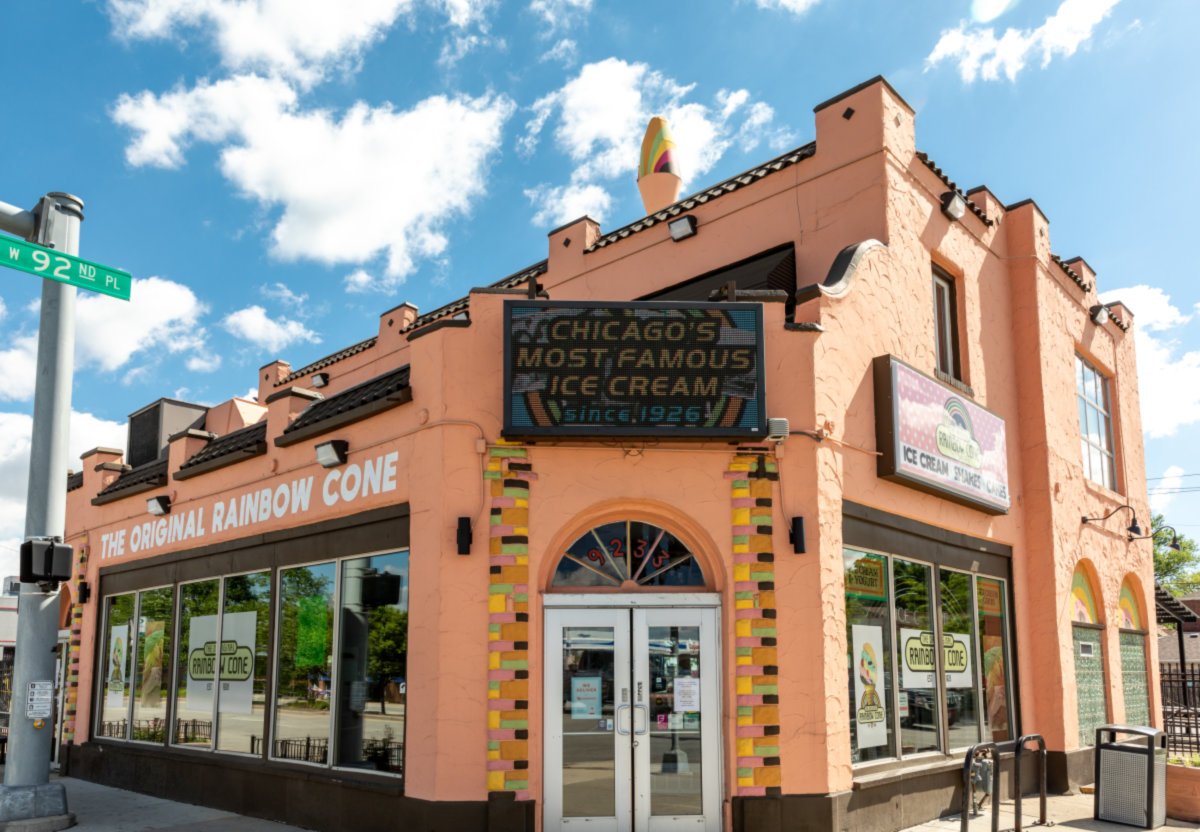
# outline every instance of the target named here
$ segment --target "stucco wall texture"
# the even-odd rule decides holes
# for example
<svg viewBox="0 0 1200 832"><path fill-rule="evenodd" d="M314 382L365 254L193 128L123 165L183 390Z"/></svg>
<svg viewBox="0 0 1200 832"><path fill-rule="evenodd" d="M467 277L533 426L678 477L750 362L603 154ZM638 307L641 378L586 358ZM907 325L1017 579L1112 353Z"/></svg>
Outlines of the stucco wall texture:
<svg viewBox="0 0 1200 832"><path fill-rule="evenodd" d="M783 794L826 794L852 788L842 548L842 502L849 501L1011 547L1021 730L1044 734L1050 749L1071 750L1078 745L1069 597L1072 575L1084 563L1104 622L1110 721L1124 721L1116 606L1122 581L1131 578L1143 621L1151 621L1153 576L1149 541L1127 541L1121 515L1102 525L1079 522L1129 503L1141 519L1148 516L1132 328L1090 322L1096 278L1082 259L1070 263L1086 290L1051 255L1048 221L1032 200L1006 207L986 188L971 193L990 223L969 212L954 222L940 210L947 182L916 154L914 112L884 80L877 79L817 108L815 155L694 207L697 236L673 243L662 221L594 250L602 231L586 217L550 233L543 287L554 300L626 300L638 298L786 243L794 243L798 286L823 282L843 248L876 239L850 277L796 308L795 321L819 324L823 331L786 328L784 304L764 303L767 412L825 440L795 434L772 450L778 470L772 522L778 666L780 786ZM412 401L314 440L278 448L273 441L310 400L287 395L266 403L290 368L279 362L260 370L260 405L244 402L210 409L206 428L221 433L266 418L267 453L153 491L94 506L91 499L118 475L119 455L101 449L84 458L83 486L68 493L69 542L88 550L84 578L95 588L102 567L247 536L241 527L135 553L104 550L103 536L147 521L145 496L168 494L175 514L311 474L317 483L308 513L259 522L253 535L405 501L411 508L411 574L405 792L427 800L479 800L508 773L489 776L489 583L488 518L493 498L483 474L503 426L502 292L480 289L470 293L469 325L443 328L410 341L400 331L416 314L408 304L382 314L376 343L325 368L328 396L405 363L411 367ZM642 519L667 528L694 549L721 600L724 786L727 797L738 787L735 581L728 470L737 449L726 442L598 443L574 439L524 445L537 478L528 513L528 767L519 782L537 800L546 777L541 765L543 673L542 599L563 549L589 528L610 519ZM889 353L932 377L935 359L931 261L956 281L962 376L977 402L1005 420L1012 510L997 516L877 477L872 358ZM1118 489L1111 492L1083 476L1074 374L1078 352L1111 379ZM396 489L330 505L317 497L325 471L314 462L313 443L334 437L348 441L351 463L395 453ZM76 744L88 740L101 603L93 597L82 614ZM808 518L808 552L793 555L786 528L795 515ZM471 516L475 531L471 556L456 555L455 519ZM184 437L171 444L170 473L206 442ZM1151 713L1158 717L1157 646L1149 639ZM1128 327L1133 314L1119 306L1114 313Z"/></svg>

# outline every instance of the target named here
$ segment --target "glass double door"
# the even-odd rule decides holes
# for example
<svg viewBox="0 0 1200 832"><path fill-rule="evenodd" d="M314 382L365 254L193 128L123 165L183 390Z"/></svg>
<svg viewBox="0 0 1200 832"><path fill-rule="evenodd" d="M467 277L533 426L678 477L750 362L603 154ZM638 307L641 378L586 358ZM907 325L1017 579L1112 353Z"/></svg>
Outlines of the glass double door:
<svg viewBox="0 0 1200 832"><path fill-rule="evenodd" d="M634 830L720 830L721 818L717 630L717 608L619 608L611 609L547 609L545 796L545 829Z"/></svg>

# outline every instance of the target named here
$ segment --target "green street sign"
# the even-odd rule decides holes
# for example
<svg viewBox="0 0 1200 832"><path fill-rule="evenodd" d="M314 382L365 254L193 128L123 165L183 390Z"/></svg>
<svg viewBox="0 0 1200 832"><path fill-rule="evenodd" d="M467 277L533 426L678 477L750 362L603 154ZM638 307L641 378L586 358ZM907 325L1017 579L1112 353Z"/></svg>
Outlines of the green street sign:
<svg viewBox="0 0 1200 832"><path fill-rule="evenodd" d="M128 301L130 297L132 278L128 272L114 269L36 245L17 238L0 235L0 265Z"/></svg>

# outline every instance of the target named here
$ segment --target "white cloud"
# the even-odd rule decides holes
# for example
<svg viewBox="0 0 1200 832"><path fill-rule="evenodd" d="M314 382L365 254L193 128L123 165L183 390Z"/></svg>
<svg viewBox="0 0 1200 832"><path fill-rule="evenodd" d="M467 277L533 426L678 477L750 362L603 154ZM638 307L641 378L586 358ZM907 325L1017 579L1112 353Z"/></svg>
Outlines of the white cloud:
<svg viewBox="0 0 1200 832"><path fill-rule="evenodd" d="M197 354L188 358L186 362L186 366L189 371L200 373L209 373L214 372L219 369L222 363L222 359L220 355L211 355Z"/></svg>
<svg viewBox="0 0 1200 832"><path fill-rule="evenodd" d="M255 344L265 350L275 353L293 343L303 340L313 343L320 343L321 339L316 333L306 327L299 321L282 318L275 320L269 318L263 308L255 304L228 314L220 324L232 335Z"/></svg>
<svg viewBox="0 0 1200 832"><path fill-rule="evenodd" d="M33 419L28 414L12 412L0 412L0 565L0 575L16 574L16 548L24 538L25 510L28 482L29 459ZM126 436L125 423L108 421L88 413L72 411L69 426L68 453L68 466L76 470L80 469L79 454L98 446L124 448Z"/></svg>
<svg viewBox="0 0 1200 832"><path fill-rule="evenodd" d="M76 367L95 365L106 371L113 371L121 367L135 355L158 349L172 354L204 348L207 333L198 323L207 310L189 287L160 277L133 280L130 302L120 301L100 295L80 294L76 307Z"/></svg>
<svg viewBox="0 0 1200 832"><path fill-rule="evenodd" d="M1153 439L1172 436L1181 428L1200 422L1200 351L1181 351L1177 340L1169 336L1170 331L1191 319L1169 303L1170 298L1158 289L1146 286L1136 286L1103 292L1099 298L1106 303L1121 299L1134 314L1138 377L1143 433Z"/></svg>
<svg viewBox="0 0 1200 832"><path fill-rule="evenodd" d="M935 47L926 59L926 72L944 59L956 60L963 82L971 83L980 77L986 80L997 80L1001 72L1013 82L1030 57L1040 52L1042 68L1046 67L1055 55L1069 57L1090 38L1094 29L1120 0L1064 0L1055 12L1039 28L1023 30L1008 28L1000 38L996 37L993 29L971 27L964 21L958 28L943 31Z"/></svg>
<svg viewBox="0 0 1200 832"><path fill-rule="evenodd" d="M568 38L562 38L551 48L543 52L539 58L539 62L554 61L560 62L565 66L570 66L574 64L577 59L577 54L578 50L576 41Z"/></svg>
<svg viewBox="0 0 1200 832"><path fill-rule="evenodd" d="M285 284L279 281L269 285L263 285L259 287L260 294L267 298L275 300L295 309L302 309L310 298L307 293L296 294Z"/></svg>
<svg viewBox="0 0 1200 832"><path fill-rule="evenodd" d="M295 109L297 93L283 81L251 75L242 75L212 83L203 79L190 91L178 86L170 92L158 96L146 90L134 96L122 93L112 111L112 118L118 124L132 129L136 133L125 152L127 161L134 166L149 165L175 169L184 163L184 152L192 141L222 142L239 133L258 134L269 130L282 113Z"/></svg>
<svg viewBox="0 0 1200 832"><path fill-rule="evenodd" d="M459 61L468 54L479 49L490 47L502 49L506 47L506 41L501 38L494 38L487 35L474 33L452 37L444 43L438 59L438 64L443 67L452 67Z"/></svg>
<svg viewBox="0 0 1200 832"><path fill-rule="evenodd" d="M1183 315L1171 302L1170 297L1160 288L1142 284L1102 293L1101 298L1106 302L1121 301L1134 315L1138 330L1161 331L1185 324L1191 319L1191 315ZM1195 306L1200 313L1200 303Z"/></svg>
<svg viewBox="0 0 1200 832"><path fill-rule="evenodd" d="M532 0L528 7L529 11L539 16L546 25L546 29L542 33L542 37L549 37L557 31L570 28L577 18L584 17L591 12L592 0Z"/></svg>
<svg viewBox="0 0 1200 832"><path fill-rule="evenodd" d="M109 373L118 370L136 356L150 357L150 363L127 371L122 380L126 385L144 379L158 358L149 354L156 350L173 354L205 347L206 332L198 323L207 310L188 287L157 277L133 280L130 302L90 293L82 293L77 297L75 315L75 372L95 366ZM32 399L35 385L37 344L36 334L8 336L8 347L0 351L0 377L6 381L0 388L0 400L26 401ZM29 311L37 312L35 301Z"/></svg>
<svg viewBox="0 0 1200 832"><path fill-rule="evenodd" d="M370 273L362 269L357 269L343 277L343 284L347 292L354 293L364 293L376 290L378 282L376 277Z"/></svg>
<svg viewBox="0 0 1200 832"><path fill-rule="evenodd" d="M7 312L6 307L4 303L2 298L0 298L0 320L3 320Z"/></svg>
<svg viewBox="0 0 1200 832"><path fill-rule="evenodd" d="M971 4L971 15L976 22L986 23L1000 16L1016 4L1017 0L973 0Z"/></svg>
<svg viewBox="0 0 1200 832"><path fill-rule="evenodd" d="M537 210L532 222L538 225L549 226L556 226L587 215L599 221L603 220L611 205L612 199L609 193L601 187L593 184L553 187L543 184L523 192Z"/></svg>
<svg viewBox="0 0 1200 832"><path fill-rule="evenodd" d="M1149 493L1149 500L1152 512L1165 515L1168 510L1176 491L1182 484L1182 477L1184 469L1175 465L1170 465L1163 473L1161 478L1154 484Z"/></svg>
<svg viewBox="0 0 1200 832"><path fill-rule="evenodd" d="M416 268L416 260L438 256L449 244L443 226L453 218L466 214L484 191L489 158L499 146L502 129L515 107L505 95L431 97L402 112L387 104L373 108L359 101L340 117L327 110L301 110L287 85L247 75L211 84L204 80L191 90L176 90L159 97L148 92L121 98L113 117L136 132L126 155L133 164L178 164L189 141L200 140L221 144L220 165L223 174L246 195L268 208L282 208L271 233L273 255L285 260L308 258L327 264L364 263L386 252L385 274L375 288L390 291Z"/></svg>
<svg viewBox="0 0 1200 832"><path fill-rule="evenodd" d="M5 338L10 345L7 349L0 350L0 377L4 382L0 387L0 400L24 401L33 398L36 374L37 339L35 335L18 335Z"/></svg>
<svg viewBox="0 0 1200 832"><path fill-rule="evenodd" d="M334 6L323 0L108 0L108 11L117 35L125 39L177 38L183 32L198 32L211 37L225 67L235 71L262 71L310 85L319 80L328 69L356 67L366 49L383 35L399 16L412 10L415 0L341 0ZM443 6L470 6L470 2L442 2Z"/></svg>
<svg viewBox="0 0 1200 832"><path fill-rule="evenodd" d="M801 15L812 7L818 4L821 0L756 0L756 5L761 9L775 9L793 13L797 15Z"/></svg>
<svg viewBox="0 0 1200 832"><path fill-rule="evenodd" d="M599 198L600 182L625 177L632 181L636 174L641 142L649 119L655 115L666 116L676 143L681 178L686 182L709 171L737 139L744 147L753 148L761 137L769 135L774 113L769 106L751 103L747 90L719 90L712 106L687 100L695 85L682 85L643 64L610 58L583 66L578 75L558 90L535 101L525 134L517 143L524 154L533 154L548 123L554 123L553 143L576 164L569 186L535 188L531 197L607 208L609 201ZM541 210L535 223L548 216Z"/></svg>

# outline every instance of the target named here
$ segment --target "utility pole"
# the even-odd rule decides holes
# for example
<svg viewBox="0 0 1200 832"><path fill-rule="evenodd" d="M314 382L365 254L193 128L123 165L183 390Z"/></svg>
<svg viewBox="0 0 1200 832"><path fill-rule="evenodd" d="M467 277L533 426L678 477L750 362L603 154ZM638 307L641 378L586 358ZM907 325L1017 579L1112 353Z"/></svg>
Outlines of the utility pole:
<svg viewBox="0 0 1200 832"><path fill-rule="evenodd" d="M53 719L30 718L30 693L49 684L53 688L58 627L58 594L55 583L22 583L18 611L18 627L12 687L12 711L4 785L0 792L0 822L7 828L23 828L19 821L39 819L35 827L44 830L64 829L74 824L62 783L49 783L49 770L54 730ZM73 371L75 287L55 280L43 280L25 530L26 539L61 539L65 528L67 452ZM62 192L50 192L31 213L0 202L0 228L53 251L77 258L83 206L81 199Z"/></svg>

